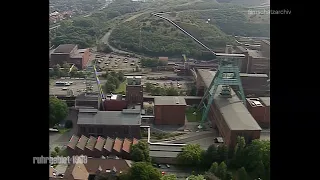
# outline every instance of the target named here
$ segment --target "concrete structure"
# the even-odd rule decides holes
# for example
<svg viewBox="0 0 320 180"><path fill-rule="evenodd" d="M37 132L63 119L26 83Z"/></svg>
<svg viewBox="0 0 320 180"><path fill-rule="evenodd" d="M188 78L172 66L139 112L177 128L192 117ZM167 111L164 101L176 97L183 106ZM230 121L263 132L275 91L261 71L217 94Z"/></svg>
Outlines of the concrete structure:
<svg viewBox="0 0 320 180"><path fill-rule="evenodd" d="M84 69L84 68L87 64L89 60L90 54L89 49L78 49L78 46L73 44L61 44L63 45L59 45L49 56L50 60L50 65L53 66L57 64L62 65L65 63L73 64L79 69Z"/></svg>
<svg viewBox="0 0 320 180"><path fill-rule="evenodd" d="M156 96L154 100L155 108L154 106L155 118L154 124L159 125L184 125L185 123L185 115L186 103L185 99L181 97L167 96Z"/></svg>
<svg viewBox="0 0 320 180"><path fill-rule="evenodd" d="M126 100L128 104L128 105L137 104L142 105L143 103L143 87L141 83L141 76L129 76L127 77L126 94Z"/></svg>
<svg viewBox="0 0 320 180"><path fill-rule="evenodd" d="M67 146L67 152L68 156L81 155L85 155L89 157L101 158L102 156L106 157L111 156L116 156L127 159L130 159L130 154L131 146L138 143L138 139L125 138L123 139L118 137L114 139L109 137L104 138L100 136L96 138L92 136L88 138L87 136L81 135L81 139L77 137L79 136L73 135L70 140Z"/></svg>
<svg viewBox="0 0 320 180"><path fill-rule="evenodd" d="M270 58L270 41L268 40L262 40L261 43L261 49L262 53L265 57Z"/></svg>
<svg viewBox="0 0 320 180"><path fill-rule="evenodd" d="M99 111L92 109L79 109L78 120L77 124L78 126L78 135L81 134L87 136L91 136L96 137L101 136L106 138L108 136L112 138L116 137L125 138L125 137L132 138L134 137L140 139L140 131L141 119L140 110L129 109L125 109L122 111Z"/></svg>
<svg viewBox="0 0 320 180"><path fill-rule="evenodd" d="M150 149L149 153L150 157L154 160L155 163L162 164L178 164L176 158L179 153L182 152L182 146L177 145L177 146L158 145L150 145L149 148Z"/></svg>
<svg viewBox="0 0 320 180"><path fill-rule="evenodd" d="M254 118L261 127L266 128L270 128L270 97L261 97L259 98L247 98L247 107L249 111Z"/></svg>
<svg viewBox="0 0 320 180"><path fill-rule="evenodd" d="M270 89L268 86L268 76L265 74L252 74L240 73L240 77L245 95L246 96L253 95L257 97L260 96L264 96L269 95ZM212 71L205 69L197 69L197 77L196 84L198 97L204 94L204 89L208 87L209 87L210 84L212 80L215 75L216 71Z"/></svg>
<svg viewBox="0 0 320 180"><path fill-rule="evenodd" d="M88 158L87 163L81 162L81 158L80 156L77 162L78 163L71 163L67 168L64 174L64 178L55 177L59 179L70 180L81 180L79 179L88 180L95 179L95 176L100 173L110 173L110 175L119 175L119 174L127 172L131 167L132 163L130 160L120 159L110 159L92 158Z"/></svg>

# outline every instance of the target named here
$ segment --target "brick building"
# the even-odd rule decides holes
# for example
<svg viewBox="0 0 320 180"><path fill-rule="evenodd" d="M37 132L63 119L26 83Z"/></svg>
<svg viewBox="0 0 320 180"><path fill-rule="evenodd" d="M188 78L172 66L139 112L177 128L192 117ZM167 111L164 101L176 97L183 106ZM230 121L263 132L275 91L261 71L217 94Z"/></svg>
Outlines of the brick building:
<svg viewBox="0 0 320 180"><path fill-rule="evenodd" d="M143 103L143 87L141 83L141 76L129 76L128 78L127 76L126 94L126 100L129 106L130 105L137 104L142 105Z"/></svg>
<svg viewBox="0 0 320 180"><path fill-rule="evenodd" d="M154 124L159 125L184 125L185 123L185 115L186 103L184 98L183 97L163 96L156 96L154 99L154 109L155 119Z"/></svg>
<svg viewBox="0 0 320 180"><path fill-rule="evenodd" d="M77 124L78 126L78 135L81 134L87 136L92 136L96 137L100 136L104 137L108 137L108 136L112 138L116 137L125 138L125 137L132 138L140 138L140 130L141 120L140 109L137 110L133 109L125 109L121 111L99 111L92 109L79 109L78 120Z"/></svg>
<svg viewBox="0 0 320 180"><path fill-rule="evenodd" d="M237 137L240 136L244 137L247 143L255 139L259 139L260 137L261 128L240 100L231 88L231 98L226 98L219 95L219 92L221 92L221 85L217 89L217 93L215 94L213 104L211 105L208 117L211 120L213 128L218 129L219 135L223 137L225 143L231 147L234 147L236 144Z"/></svg>
<svg viewBox="0 0 320 180"><path fill-rule="evenodd" d="M247 98L247 107L249 111L253 117L261 127L265 128L269 128L270 126L270 97L261 97L257 98Z"/></svg>
<svg viewBox="0 0 320 180"><path fill-rule="evenodd" d="M246 96L249 95L255 95L255 97L263 96L268 95L270 91L270 87L268 85L268 75L264 74L254 74L240 73L240 77L244 92ZM196 85L199 97L205 93L204 89L209 86L216 72L217 71L211 71L204 69L198 69L197 72L197 78ZM236 89L238 88L232 87Z"/></svg>
<svg viewBox="0 0 320 180"><path fill-rule="evenodd" d="M73 44L61 44L63 45L59 45L54 51L53 50L49 56L50 64L51 67L58 64L61 65L65 64L63 63L73 64L79 69L84 69L88 62L90 58L89 59L90 55L89 49L78 49L78 46Z"/></svg>
<svg viewBox="0 0 320 180"><path fill-rule="evenodd" d="M104 107L106 111L121 111L126 108L127 108L127 101L121 96L123 95L111 95L109 98L108 96L104 102Z"/></svg>

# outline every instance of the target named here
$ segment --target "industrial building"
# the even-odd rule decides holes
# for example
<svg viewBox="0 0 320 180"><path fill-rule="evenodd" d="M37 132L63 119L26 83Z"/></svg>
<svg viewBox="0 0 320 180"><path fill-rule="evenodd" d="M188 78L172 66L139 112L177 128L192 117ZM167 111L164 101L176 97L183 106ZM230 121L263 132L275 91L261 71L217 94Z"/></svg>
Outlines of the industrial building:
<svg viewBox="0 0 320 180"><path fill-rule="evenodd" d="M104 109L107 111L121 111L126 108L127 108L127 102L123 96L121 95L114 95L112 94L111 96L107 97L104 101Z"/></svg>
<svg viewBox="0 0 320 180"><path fill-rule="evenodd" d="M90 54L89 49L78 49L78 46L73 44L61 44L54 50L49 53L49 57L50 65L51 67L58 64L62 66L65 63L73 64L79 69L84 69L88 62L90 58Z"/></svg>
<svg viewBox="0 0 320 180"><path fill-rule="evenodd" d="M126 100L129 106L130 105L134 105L138 104L138 105L142 106L143 102L143 86L141 83L141 76L129 76L127 77L126 92Z"/></svg>
<svg viewBox="0 0 320 180"><path fill-rule="evenodd" d="M266 128L270 128L270 97L260 97L258 98L247 98L247 107L249 111L254 118L261 127Z"/></svg>
<svg viewBox="0 0 320 180"><path fill-rule="evenodd" d="M78 129L78 135L83 134L81 135L99 137L97 136L116 138L114 137L127 138L125 137L132 138L140 138L140 132L141 118L140 109L125 109L121 111L99 111L96 109L79 109L78 119L77 123Z"/></svg>
<svg viewBox="0 0 320 180"><path fill-rule="evenodd" d="M264 74L254 74L240 73L240 77L243 88L246 97L247 96L253 96L257 97L262 96L269 96L270 94L270 89L268 81L268 75ZM212 80L216 73L216 71L212 71L205 69L197 69L197 77L196 83L197 91L197 95L200 96L204 94L204 89L209 86Z"/></svg>
<svg viewBox="0 0 320 180"><path fill-rule="evenodd" d="M115 156L127 159L130 159L130 154L131 146L136 144L138 143L138 139L133 138L124 138L124 139L116 137L115 139L108 137L104 138L100 136L96 137L91 136L88 138L89 137L82 135L81 135L80 139L78 136L74 135L70 138L68 145L67 146L67 152L68 156L83 155L85 155L89 157L101 158L102 156L104 157L108 157Z"/></svg>
<svg viewBox="0 0 320 180"><path fill-rule="evenodd" d="M101 98L99 98L99 93L81 93L83 94L79 94L75 99L75 106L77 109L92 108L96 109L100 109L101 102Z"/></svg>
<svg viewBox="0 0 320 180"><path fill-rule="evenodd" d="M255 139L259 139L260 137L261 128L249 112L245 106L235 93L231 87L230 91L231 95L229 98L223 97L218 93L214 95L214 99L209 111L208 116L213 128L218 130L219 134L223 137L225 143L231 147L235 147L237 136L243 136L246 140L248 142ZM212 71L204 70L198 70L198 79L197 83L204 85L206 91L214 77L214 73ZM217 92L221 92L223 86L218 86Z"/></svg>
<svg viewBox="0 0 320 180"><path fill-rule="evenodd" d="M176 158L181 151L182 153L182 147L184 146L178 145L174 146L166 145L150 145L149 148L149 155L153 160L155 162L161 164L178 164Z"/></svg>
<svg viewBox="0 0 320 180"><path fill-rule="evenodd" d="M168 96L156 96L154 99L154 111L155 117L154 124L159 125L184 125L185 123L185 116L186 102L184 98L179 96L178 97Z"/></svg>

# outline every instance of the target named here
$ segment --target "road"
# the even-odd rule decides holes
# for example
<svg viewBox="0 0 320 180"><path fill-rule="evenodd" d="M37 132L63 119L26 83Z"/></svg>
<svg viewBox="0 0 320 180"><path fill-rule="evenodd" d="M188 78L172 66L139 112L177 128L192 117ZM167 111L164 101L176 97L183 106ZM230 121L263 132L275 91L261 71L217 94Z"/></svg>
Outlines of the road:
<svg viewBox="0 0 320 180"><path fill-rule="evenodd" d="M101 41L109 47L113 52L121 54L132 54L132 53L117 49L109 44L109 39L111 32L112 34L113 29L112 29L106 33L102 38Z"/></svg>

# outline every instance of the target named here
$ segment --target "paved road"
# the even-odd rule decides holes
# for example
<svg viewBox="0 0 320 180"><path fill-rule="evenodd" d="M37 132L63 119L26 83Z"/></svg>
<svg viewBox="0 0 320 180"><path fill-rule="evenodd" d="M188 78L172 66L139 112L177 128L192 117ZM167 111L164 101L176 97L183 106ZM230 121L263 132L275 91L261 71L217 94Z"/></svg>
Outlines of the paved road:
<svg viewBox="0 0 320 180"><path fill-rule="evenodd" d="M185 143L198 140L201 139L207 138L209 137L213 137L216 135L212 132L208 131L204 131L202 132L194 133L179 137L176 138L179 140L174 140L169 142L172 143Z"/></svg>

